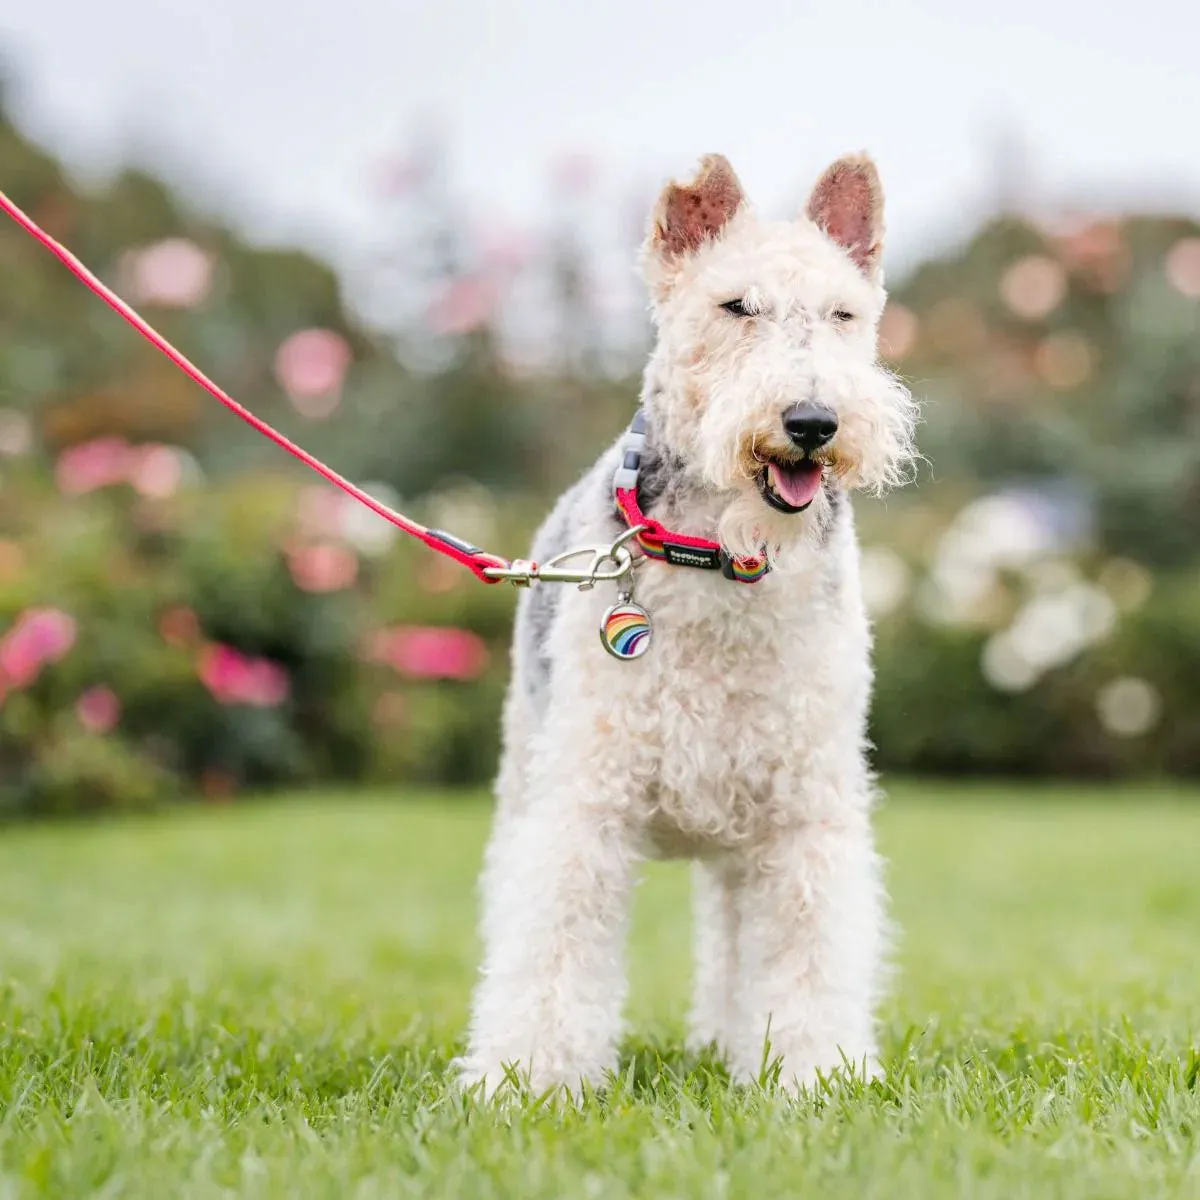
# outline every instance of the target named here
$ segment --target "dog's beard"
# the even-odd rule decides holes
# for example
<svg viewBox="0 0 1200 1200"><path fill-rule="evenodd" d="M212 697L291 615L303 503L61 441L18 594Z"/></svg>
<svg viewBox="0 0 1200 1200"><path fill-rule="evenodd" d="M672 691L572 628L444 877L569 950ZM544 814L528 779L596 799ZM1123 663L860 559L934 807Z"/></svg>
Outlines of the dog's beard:
<svg viewBox="0 0 1200 1200"><path fill-rule="evenodd" d="M726 431L727 441L714 436L711 428L702 430L697 448L710 447L708 453L701 453L706 486L728 498L717 520L717 538L728 552L739 557L759 556L765 552L773 567L782 566L790 556L803 556L811 541L809 533L827 503L822 484L810 504L800 512L784 512L771 506L763 496L759 478L770 462L797 463L804 459L791 444L782 442L774 431L745 427ZM831 457L819 456L823 473L833 469Z"/></svg>
<svg viewBox="0 0 1200 1200"><path fill-rule="evenodd" d="M916 457L914 438L918 409L909 392L896 377L879 367L856 371L847 379L847 393L839 404L839 430L831 447L831 467L844 488L867 491L876 495L909 482Z"/></svg>
<svg viewBox="0 0 1200 1200"><path fill-rule="evenodd" d="M789 562L811 564L811 556L829 519L830 489L862 489L877 493L904 482L914 459L913 433L918 411L907 390L892 374L876 365L859 364L823 376L821 390L839 416L839 428L834 440L809 457L801 454L785 435L779 422L780 405L759 406L753 411L740 410L735 394L709 393L699 419L681 424L676 437L683 459L697 465L701 485L710 497L726 500L717 520L717 535L722 545L735 556L756 556L765 552L775 569L786 570ZM760 477L772 461L787 466L807 459L821 465L822 479L810 504L798 511L783 512L767 501L760 487ZM780 391L763 383L765 394Z"/></svg>
<svg viewBox="0 0 1200 1200"><path fill-rule="evenodd" d="M876 364L841 364L838 371L817 376L813 388L837 414L840 426L832 442L812 456L842 488L880 493L908 481L915 456L914 435L918 409L906 388L891 372ZM778 420L784 402L739 412L738 396L732 391L711 393L700 421L692 429L691 454L709 485L718 491L737 491L747 481L754 481L768 459L794 463L801 456L786 438ZM767 394L786 394L777 384L763 385Z"/></svg>
<svg viewBox="0 0 1200 1200"><path fill-rule="evenodd" d="M718 540L728 552L738 557L766 555L773 569L785 572L789 566L809 562L817 531L822 528L827 518L829 499L824 486L820 489L809 507L800 513L790 514L774 510L764 502L754 482L750 481L736 489L719 517L717 530Z"/></svg>

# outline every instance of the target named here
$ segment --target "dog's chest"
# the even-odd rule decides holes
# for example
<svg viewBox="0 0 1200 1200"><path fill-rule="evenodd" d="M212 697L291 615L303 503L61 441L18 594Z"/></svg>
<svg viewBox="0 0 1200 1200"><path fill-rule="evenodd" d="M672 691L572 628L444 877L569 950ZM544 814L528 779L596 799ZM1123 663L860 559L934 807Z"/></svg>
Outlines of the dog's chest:
<svg viewBox="0 0 1200 1200"><path fill-rule="evenodd" d="M649 654L627 667L622 679L630 731L656 759L653 783L645 800L656 850L665 855L688 854L741 843L772 819L775 806L786 800L779 781L801 768L812 741L828 721L821 715L824 660L834 647L821 621L804 617L812 603L786 595L780 587L740 584L669 568L638 582L637 597L650 613L655 633Z"/></svg>

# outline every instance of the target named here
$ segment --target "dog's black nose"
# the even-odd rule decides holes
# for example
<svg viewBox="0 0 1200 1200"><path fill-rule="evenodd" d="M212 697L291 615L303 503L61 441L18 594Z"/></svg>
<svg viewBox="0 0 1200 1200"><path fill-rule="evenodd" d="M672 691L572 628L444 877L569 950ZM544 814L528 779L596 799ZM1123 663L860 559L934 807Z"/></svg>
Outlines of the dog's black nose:
<svg viewBox="0 0 1200 1200"><path fill-rule="evenodd" d="M837 432L839 422L834 412L826 407L811 403L797 403L783 413L783 426L788 436L797 447L807 452L815 451L829 442Z"/></svg>

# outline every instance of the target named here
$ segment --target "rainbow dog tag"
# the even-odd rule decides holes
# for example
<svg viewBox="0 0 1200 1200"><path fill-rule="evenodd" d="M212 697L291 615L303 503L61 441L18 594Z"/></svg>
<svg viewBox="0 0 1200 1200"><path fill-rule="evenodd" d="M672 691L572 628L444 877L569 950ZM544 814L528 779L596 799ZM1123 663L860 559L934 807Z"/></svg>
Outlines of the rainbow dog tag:
<svg viewBox="0 0 1200 1200"><path fill-rule="evenodd" d="M616 604L608 609L602 619L599 632L603 647L614 657L623 661L637 659L646 653L650 647L652 632L650 617L646 610L632 601L631 593L623 593Z"/></svg>

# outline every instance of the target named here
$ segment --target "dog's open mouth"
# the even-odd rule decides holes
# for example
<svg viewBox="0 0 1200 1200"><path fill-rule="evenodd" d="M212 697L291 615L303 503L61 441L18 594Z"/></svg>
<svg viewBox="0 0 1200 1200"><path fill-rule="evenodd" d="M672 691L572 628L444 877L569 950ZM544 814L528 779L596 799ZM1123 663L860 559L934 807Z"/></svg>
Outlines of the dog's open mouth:
<svg viewBox="0 0 1200 1200"><path fill-rule="evenodd" d="M757 476L759 490L765 502L778 511L791 514L801 512L811 504L820 487L824 469L821 463L808 459L788 462L767 458Z"/></svg>

